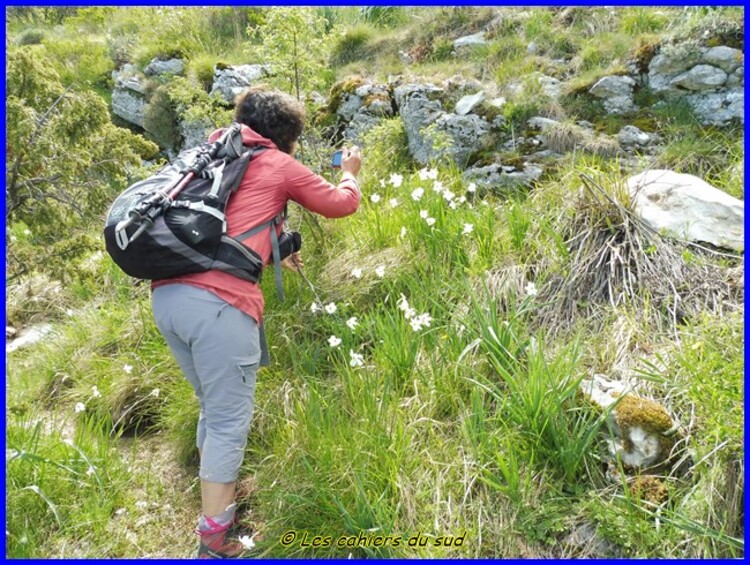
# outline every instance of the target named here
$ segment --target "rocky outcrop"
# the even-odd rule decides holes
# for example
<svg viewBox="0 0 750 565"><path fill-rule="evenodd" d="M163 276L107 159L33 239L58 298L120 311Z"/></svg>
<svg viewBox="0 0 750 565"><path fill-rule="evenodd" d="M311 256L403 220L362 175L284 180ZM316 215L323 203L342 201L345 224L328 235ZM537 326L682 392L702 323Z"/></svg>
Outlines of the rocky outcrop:
<svg viewBox="0 0 750 565"><path fill-rule="evenodd" d="M114 114L126 121L143 128L145 121L145 112L147 104L145 78L138 73L136 66L128 64L118 71L113 71L112 76L115 83L112 95L112 110Z"/></svg>
<svg viewBox="0 0 750 565"><path fill-rule="evenodd" d="M668 98L677 98L684 97L691 106L699 120L705 124L722 125L733 119L744 121L744 54L739 50L725 46L719 46L708 48L689 45L668 45L650 61L647 79L647 84L655 93Z"/></svg>
<svg viewBox="0 0 750 565"><path fill-rule="evenodd" d="M744 248L744 203L707 183L698 177L666 170L650 170L627 179L627 187L630 192L635 213L654 229L684 239L695 242L706 242L716 246L742 252Z"/></svg>
<svg viewBox="0 0 750 565"><path fill-rule="evenodd" d="M523 168L519 169L514 166L505 166L498 164L493 164L481 167L472 167L465 170L463 175L468 184L473 182L476 186L501 194L511 192L517 188L530 185L540 178L543 172L542 168L526 161Z"/></svg>
<svg viewBox="0 0 750 565"><path fill-rule="evenodd" d="M248 65L232 66L220 68L217 67L214 72L214 79L210 95L215 96L228 103L234 103L236 96L244 91L254 83L270 75L270 69L266 65L254 64Z"/></svg>
<svg viewBox="0 0 750 565"><path fill-rule="evenodd" d="M409 83L397 87L394 92L395 99L406 133L410 152L413 158L420 164L425 164L429 162L431 155L432 143L422 134L423 130L431 125L444 113L439 97L443 90L431 84L417 84Z"/></svg>
<svg viewBox="0 0 750 565"><path fill-rule="evenodd" d="M181 150L189 149L198 146L207 141L209 135L215 128L213 124L206 118L202 118L192 122L184 121L179 124L180 133L184 141Z"/></svg>
<svg viewBox="0 0 750 565"><path fill-rule="evenodd" d="M626 125L617 133L617 140L623 148L628 148L645 147L653 143L656 138L655 136L644 132L638 128L632 125Z"/></svg>
<svg viewBox="0 0 750 565"><path fill-rule="evenodd" d="M358 144L362 143L363 136L379 123L382 119L393 117L393 107L387 86L367 83L356 88L354 92L343 94L337 113L339 119L347 123L343 133L344 139L350 140Z"/></svg>
<svg viewBox="0 0 750 565"><path fill-rule="evenodd" d="M463 47L472 46L482 45L486 45L490 42L486 38L484 32L479 32L474 34L462 37L454 40L453 44L454 48L458 49Z"/></svg>

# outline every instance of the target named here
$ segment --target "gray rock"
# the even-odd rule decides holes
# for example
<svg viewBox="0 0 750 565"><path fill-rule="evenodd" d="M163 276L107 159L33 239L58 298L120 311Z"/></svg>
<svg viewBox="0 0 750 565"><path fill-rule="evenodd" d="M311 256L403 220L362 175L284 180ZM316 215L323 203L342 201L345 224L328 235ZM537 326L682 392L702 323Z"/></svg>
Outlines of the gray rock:
<svg viewBox="0 0 750 565"><path fill-rule="evenodd" d="M685 99L689 103L700 122L705 125L724 125L735 118L744 124L744 89L740 88L733 88L725 91L717 92L698 93L686 96Z"/></svg>
<svg viewBox="0 0 750 565"><path fill-rule="evenodd" d="M503 97L498 97L491 99L488 103L492 106L499 109L503 107L507 102L507 100Z"/></svg>
<svg viewBox="0 0 750 565"><path fill-rule="evenodd" d="M461 37L453 41L454 48L458 48L467 46L482 45L486 45L490 42L485 38L485 32L480 32L467 36Z"/></svg>
<svg viewBox="0 0 750 565"><path fill-rule="evenodd" d="M121 71L113 71L114 84L114 90L128 90L144 96L146 92L146 80L144 76L139 73L134 65L125 65Z"/></svg>
<svg viewBox="0 0 750 565"><path fill-rule="evenodd" d="M704 52L697 48L676 45L678 46L665 46L660 54L656 55L649 64L648 85L655 93L674 94L680 94L671 81L676 77L699 63Z"/></svg>
<svg viewBox="0 0 750 565"><path fill-rule="evenodd" d="M397 87L394 91L394 96L407 136L409 149L413 158L420 164L427 164L430 157L432 142L426 139L422 133L424 129L430 126L444 113L440 101L435 99L443 90L432 85L408 83Z"/></svg>
<svg viewBox="0 0 750 565"><path fill-rule="evenodd" d="M180 123L179 128L184 141L182 150L189 149L200 145L205 142L212 131L216 129L210 121L206 118L201 118L197 120L190 122L185 121Z"/></svg>
<svg viewBox="0 0 750 565"><path fill-rule="evenodd" d="M725 84L728 78L727 73L719 68L709 65L697 65L688 71L677 76L670 83L672 86L695 91L715 89Z"/></svg>
<svg viewBox="0 0 750 565"><path fill-rule="evenodd" d="M666 170L649 170L627 179L627 186L632 198L634 212L650 226L657 231L662 231L679 238L695 242L706 242L716 246L732 249L740 252L744 251L744 203L694 176Z"/></svg>
<svg viewBox="0 0 750 565"><path fill-rule="evenodd" d="M524 163L524 171L504 172L502 165L494 164L483 167L472 167L466 170L463 175L467 182L474 182L477 186L497 192L502 194L523 186L528 186L532 184L541 177L543 170L541 167L528 163Z"/></svg>
<svg viewBox="0 0 750 565"><path fill-rule="evenodd" d="M137 74L140 72L136 64L125 63L120 69L116 69L112 71L111 76L115 83L121 78L129 77Z"/></svg>
<svg viewBox="0 0 750 565"><path fill-rule="evenodd" d="M345 121L350 122L363 103L363 99L355 94L350 94L345 95L337 111L338 116Z"/></svg>
<svg viewBox="0 0 750 565"><path fill-rule="evenodd" d="M597 532L597 527L593 524L589 522L585 522L574 527L565 539L566 545L576 549L588 557L618 557L621 551L613 544L600 536Z"/></svg>
<svg viewBox="0 0 750 565"><path fill-rule="evenodd" d="M120 87L116 87L113 91L112 96L112 112L124 120L143 128L145 123L145 113L147 102L142 96L130 89Z"/></svg>
<svg viewBox="0 0 750 565"><path fill-rule="evenodd" d="M639 146L644 147L648 145L653 141L654 137L634 126L630 125L626 125L618 132L617 137L619 144L625 147Z"/></svg>
<svg viewBox="0 0 750 565"><path fill-rule="evenodd" d="M530 55L534 55L538 54L539 49L536 43L532 41L528 44L527 49L527 53Z"/></svg>
<svg viewBox="0 0 750 565"><path fill-rule="evenodd" d="M563 83L556 78L545 75L542 75L537 79L544 93L551 98L558 99L563 93Z"/></svg>
<svg viewBox="0 0 750 565"><path fill-rule="evenodd" d="M450 156L458 166L464 167L469 157L476 149L482 145L491 128L490 124L482 118L474 114L462 116L454 114L442 114L435 122L436 128L438 132L447 134L451 142L450 146L445 150L438 150L431 146L430 157L434 159Z"/></svg>
<svg viewBox="0 0 750 565"><path fill-rule="evenodd" d="M182 74L184 67L184 63L182 59L175 58L164 61L154 58L144 70L144 74L148 76L167 74L177 75Z"/></svg>
<svg viewBox="0 0 750 565"><path fill-rule="evenodd" d="M701 59L702 62L720 68L726 72L731 74L740 66L744 64L744 55L740 50L724 46L717 46L709 49L704 53Z"/></svg>
<svg viewBox="0 0 750 565"><path fill-rule="evenodd" d="M555 120L548 118L540 116L536 116L529 119L527 123L527 126L532 129L539 130L543 132L560 123Z"/></svg>
<svg viewBox="0 0 750 565"><path fill-rule="evenodd" d="M483 90L473 95L467 95L460 99L456 105L455 113L459 115L465 115L469 113L486 98Z"/></svg>
<svg viewBox="0 0 750 565"><path fill-rule="evenodd" d="M344 122L348 122L343 132L343 137L358 144L362 144L364 135L384 118L391 117L393 113L393 108L387 86L377 84L367 83L357 88L354 93L346 95L337 112L340 119Z"/></svg>
<svg viewBox="0 0 750 565"><path fill-rule="evenodd" d="M268 66L258 64L230 67L223 69L215 69L214 74L214 79L210 95L218 97L228 103L233 103L236 97L254 83L271 74Z"/></svg>
<svg viewBox="0 0 750 565"><path fill-rule="evenodd" d="M726 86L730 88L741 86L740 87L744 85L744 66L740 66L728 77Z"/></svg>
<svg viewBox="0 0 750 565"><path fill-rule="evenodd" d="M588 129L592 129L594 128L594 124L586 120L578 120L580 121L576 121L576 124L583 128Z"/></svg>
<svg viewBox="0 0 750 565"><path fill-rule="evenodd" d="M625 76L612 75L603 77L592 86L589 91L592 95L602 99L623 96L631 96L635 82L632 78Z"/></svg>

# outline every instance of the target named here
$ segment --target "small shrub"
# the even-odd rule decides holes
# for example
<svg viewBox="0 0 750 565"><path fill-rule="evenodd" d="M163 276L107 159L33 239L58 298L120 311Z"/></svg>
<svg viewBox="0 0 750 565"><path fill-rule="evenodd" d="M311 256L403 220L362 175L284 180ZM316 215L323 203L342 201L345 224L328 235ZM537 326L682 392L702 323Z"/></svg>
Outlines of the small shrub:
<svg viewBox="0 0 750 565"><path fill-rule="evenodd" d="M359 26L347 30L334 44L331 51L331 64L335 66L342 66L351 62L367 58L368 54L368 45L373 36L371 29L366 26Z"/></svg>
<svg viewBox="0 0 750 565"><path fill-rule="evenodd" d="M216 64L216 57L209 54L199 54L190 59L188 63L188 70L190 74L206 92L210 92L213 84L214 75L214 71Z"/></svg>
<svg viewBox="0 0 750 565"><path fill-rule="evenodd" d="M46 36L46 32L42 29L36 28L32 28L25 30L20 34L16 40L17 45L29 45L40 44L44 40Z"/></svg>
<svg viewBox="0 0 750 565"><path fill-rule="evenodd" d="M621 19L621 29L626 33L632 36L644 33L655 33L661 31L667 24L669 20L665 14L650 7L644 8L640 7L626 10Z"/></svg>
<svg viewBox="0 0 750 565"><path fill-rule="evenodd" d="M166 86L161 86L155 90L150 99L145 112L144 121L144 126L146 130L160 146L167 148L176 148L179 144L181 140L177 113Z"/></svg>

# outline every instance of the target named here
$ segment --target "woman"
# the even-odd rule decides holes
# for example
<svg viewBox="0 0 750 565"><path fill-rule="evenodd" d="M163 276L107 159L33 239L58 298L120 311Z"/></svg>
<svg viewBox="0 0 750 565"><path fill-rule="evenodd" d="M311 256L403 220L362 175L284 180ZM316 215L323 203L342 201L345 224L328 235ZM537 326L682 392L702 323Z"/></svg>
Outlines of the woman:
<svg viewBox="0 0 750 565"><path fill-rule="evenodd" d="M234 557L242 554L243 546L227 532L235 520L235 487L243 457L253 410L256 373L259 366L269 364L261 325L265 301L258 285L221 271L213 270L153 282L152 306L156 323L185 375L193 387L200 405L197 440L200 457L202 512L196 532L200 537L198 557ZM261 87L253 87L237 98L235 121L242 124L242 140L245 145L267 148L254 156L236 194L231 197L226 211L229 236L238 235L279 215L290 200L328 218L344 217L357 211L362 196L355 178L362 166L359 148L344 149L341 180L336 187L292 158L306 116L303 105L288 95ZM270 229L283 229L279 227L265 229L245 240L245 244L270 262L272 252ZM302 265L298 252L284 260L286 268ZM222 132L217 130L208 141L215 141Z"/></svg>

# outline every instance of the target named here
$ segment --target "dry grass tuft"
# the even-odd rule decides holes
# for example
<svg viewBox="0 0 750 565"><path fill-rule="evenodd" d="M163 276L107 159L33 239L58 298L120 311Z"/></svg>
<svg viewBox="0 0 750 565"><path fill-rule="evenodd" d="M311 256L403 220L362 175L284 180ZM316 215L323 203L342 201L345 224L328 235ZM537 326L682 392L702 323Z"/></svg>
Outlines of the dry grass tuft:
<svg viewBox="0 0 750 565"><path fill-rule="evenodd" d="M568 327L583 316L596 316L602 305L620 306L628 304L644 314L659 328L666 322L673 326L703 311L718 313L742 309L745 290L734 269L720 264L715 253L688 243L669 239L653 231L635 216L629 208L629 198L621 186L607 192L585 175L581 195L573 204L573 214L566 215L561 229L569 255L565 274L553 277L541 291L540 301L545 305L540 312L541 321L551 328ZM739 258L737 268L741 268L743 259Z"/></svg>

